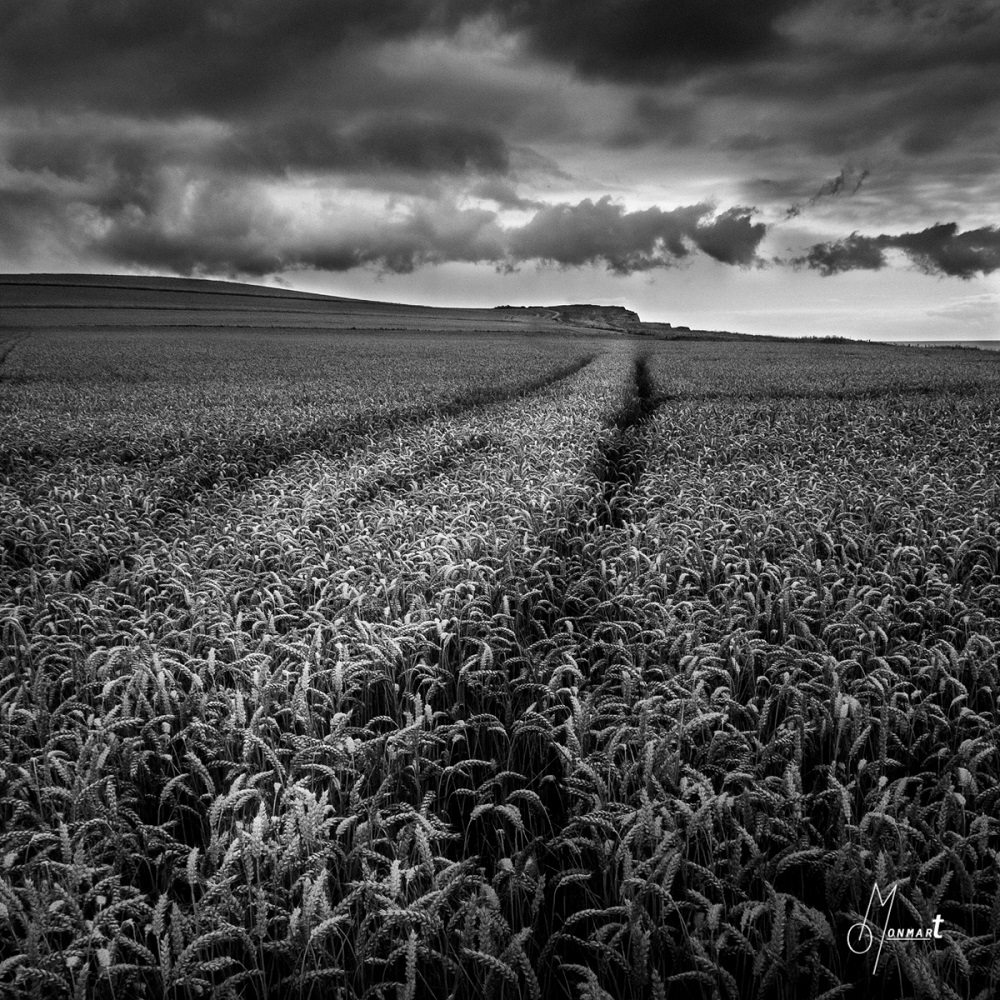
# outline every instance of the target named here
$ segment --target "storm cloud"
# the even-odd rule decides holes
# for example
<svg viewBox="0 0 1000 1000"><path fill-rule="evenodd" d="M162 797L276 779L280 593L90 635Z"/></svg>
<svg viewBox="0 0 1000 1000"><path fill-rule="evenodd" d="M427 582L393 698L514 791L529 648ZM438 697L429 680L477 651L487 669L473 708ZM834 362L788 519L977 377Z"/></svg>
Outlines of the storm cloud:
<svg viewBox="0 0 1000 1000"><path fill-rule="evenodd" d="M514 0L337 0L283 0L278 4L230 0L129 0L64 0L41 4L33 0L6 0L0 47L0 85L12 99L41 99L66 106L83 101L90 106L116 110L232 112L261 104L335 52L423 34L449 35L471 22L489 20L505 32L519 36L530 53L569 64L584 75L620 80L659 78L691 67L750 58L774 49L782 39L775 23L789 11L805 5L804 0L676 0L662 4L639 0L544 0L535 4Z"/></svg>
<svg viewBox="0 0 1000 1000"><path fill-rule="evenodd" d="M805 5L804 0L674 0L668 3L652 3L647 0L620 0L614 4L601 0L547 0L537 3L501 0L492 4L493 12L505 29L523 32L531 50L543 56L568 63L585 76L622 80L652 80L712 64L743 61L779 49L783 40L776 23L782 15Z"/></svg>
<svg viewBox="0 0 1000 1000"><path fill-rule="evenodd" d="M417 208L400 218L330 218L311 228L291 221L274 212L263 212L252 200L234 200L228 191L203 191L183 230L165 227L156 219L122 218L96 241L93 250L112 263L164 269L183 274L219 274L259 277L308 267L337 273L363 267L400 274L412 273L418 267L449 262L498 262L504 255L504 239L492 213L484 210L461 210L446 206Z"/></svg>
<svg viewBox="0 0 1000 1000"><path fill-rule="evenodd" d="M502 137L491 128L443 120L432 117L398 113L365 117L339 127L307 117L289 117L240 130L220 147L217 164L239 170L277 174L297 170L365 170L369 171L396 170L408 173L506 173L510 166L510 153Z"/></svg>
<svg viewBox="0 0 1000 1000"><path fill-rule="evenodd" d="M960 232L956 223L934 225L919 232L896 235L863 236L856 233L843 240L816 244L802 257L796 259L795 264L814 269L827 276L853 270L880 270L889 264L887 250L901 251L918 269L927 274L969 279L977 275L987 275L1000 269L1000 228L991 226Z"/></svg>
<svg viewBox="0 0 1000 1000"><path fill-rule="evenodd" d="M1000 189L1000 9L993 0L614 0L281 0L129 0L0 0L0 266L18 270L112 268L263 277L303 269L409 275L418 296L421 269L451 263L481 265L492 280L499 271L514 291L522 264L536 263L555 297L569 269L590 269L603 281L645 273L645 288L679 266L715 261L748 276L769 259L827 276L853 271L909 270L972 279L996 273ZM686 270L707 284L720 271L694 265Z"/></svg>
<svg viewBox="0 0 1000 1000"><path fill-rule="evenodd" d="M45 101L49 107L79 106L150 114L196 112L228 115L257 109L324 59L347 46L363 46L424 31L452 31L463 19L460 4L402 0L384 3L367 0L282 0L281 4L240 0L141 0L61 0L41 4L31 0L5 0L4 29L0 36L0 86L11 100Z"/></svg>
<svg viewBox="0 0 1000 1000"><path fill-rule="evenodd" d="M666 211L655 206L630 212L606 196L596 202L586 199L576 205L560 204L543 208L524 226L510 234L511 254L518 260L536 259L569 266L602 263L612 272L624 274L671 266L687 257L697 248L721 263L745 265L753 264L757 248L766 231L766 225L752 222L750 209L734 208L715 216L710 205L700 204Z"/></svg>
<svg viewBox="0 0 1000 1000"><path fill-rule="evenodd" d="M428 265L456 262L488 263L507 272L526 261L568 268L597 264L618 275L674 266L699 252L724 264L746 266L754 263L766 226L752 220L751 209L733 208L717 213L708 203L669 209L653 207L631 211L608 198L552 205L518 200L512 186L498 178L483 180L474 190L485 200L517 202L517 209L534 211L526 224L503 226L498 210L458 206L454 199L412 198L396 209L358 208L346 203L304 217L293 208L277 206L258 181L234 184L228 175L186 174L179 168L129 162L130 173L108 173L105 187L87 174L49 186L39 183L26 190L0 189L0 218L5 220L7 238L23 243L35 232L47 232L91 258L119 267L162 269L177 273L262 276L306 267L337 272L363 267L403 274ZM76 163L63 166L68 175L80 175Z"/></svg>

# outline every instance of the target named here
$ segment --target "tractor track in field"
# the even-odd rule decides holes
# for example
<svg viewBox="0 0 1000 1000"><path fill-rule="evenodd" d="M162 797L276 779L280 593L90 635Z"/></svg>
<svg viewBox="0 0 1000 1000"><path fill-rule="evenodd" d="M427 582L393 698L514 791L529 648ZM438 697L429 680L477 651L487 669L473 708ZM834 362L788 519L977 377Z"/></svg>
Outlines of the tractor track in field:
<svg viewBox="0 0 1000 1000"><path fill-rule="evenodd" d="M587 617L587 608L603 603L609 597L602 567L602 551L630 524L627 507L646 470L647 457L643 431L646 424L670 397L656 393L645 355L637 354L634 363L632 392L607 424L614 431L599 444L591 461L591 483L589 491L568 511L564 521L542 533L539 541L550 550L560 569L559 573L547 573L524 619L524 625L547 640L559 617ZM529 646L539 635L526 637Z"/></svg>
<svg viewBox="0 0 1000 1000"><path fill-rule="evenodd" d="M396 408L374 418L364 412L337 422L279 436L262 434L233 446L195 448L191 457L171 456L152 468L160 471L179 458L185 463L175 483L153 497L158 503L147 525L147 531L182 522L202 499L220 487L239 494L247 490L251 484L303 454L314 453L333 458L373 437L438 418L456 416L484 407L531 396L568 379L593 362L598 355L588 354L547 374L513 388L493 387L462 394L435 404ZM453 452L415 468L413 476L377 474L364 488L363 495L372 500L382 492L397 493L456 464L467 454L488 446L488 439L476 435ZM112 568L127 559L131 552L120 550L96 554L81 568L73 571L71 591L79 592L107 577ZM51 454L40 448L0 457L0 476L8 475L27 464L35 468L50 466L66 456ZM106 448L96 447L89 456L75 451L73 457L91 457L124 464L141 461L141 455L109 456ZM8 546L4 554L8 570L24 570L34 565Z"/></svg>
<svg viewBox="0 0 1000 1000"><path fill-rule="evenodd" d="M612 432L599 444L592 459L590 490L568 513L565 521L542 535L540 541L553 554L560 571L546 572L518 612L515 627L518 647L538 650L540 644L559 650L558 620L568 618L578 623L575 632L595 649L601 645L594 612L608 595L602 592L602 576L598 570L602 539L619 531L628 523L623 509L647 469L641 430L668 397L656 394L645 356L639 353L634 359L633 382L628 398L607 423ZM545 889L540 912L546 915L537 940L544 942L543 952L560 939L566 919L591 907L589 889L583 884L560 885L560 873L576 862L568 862L558 838L541 844L537 860ZM566 829L573 820L572 802L559 791L566 764L562 756L552 747L534 776L544 810L553 831ZM580 964L586 960L586 948L567 939L559 946L563 962ZM552 996L571 996L569 989L550 973L549 992ZM588 676L588 682L599 683L597 676Z"/></svg>
<svg viewBox="0 0 1000 1000"><path fill-rule="evenodd" d="M561 558L583 546L601 529L622 527L625 522L620 508L636 488L647 466L640 435L642 428L669 397L656 393L645 356L639 353L634 361L632 390L624 403L608 420L608 427L614 430L610 438L600 443L590 463L591 491L569 514L567 530L557 533L551 546Z"/></svg>
<svg viewBox="0 0 1000 1000"><path fill-rule="evenodd" d="M653 384L645 357L636 357L634 373L635 392L613 419L616 434L613 440L600 449L595 462L595 477L599 486L600 500L597 511L598 525L621 527L623 522L617 502L634 490L645 470L646 462L640 444L636 439L636 433L652 416L662 401L655 396Z"/></svg>

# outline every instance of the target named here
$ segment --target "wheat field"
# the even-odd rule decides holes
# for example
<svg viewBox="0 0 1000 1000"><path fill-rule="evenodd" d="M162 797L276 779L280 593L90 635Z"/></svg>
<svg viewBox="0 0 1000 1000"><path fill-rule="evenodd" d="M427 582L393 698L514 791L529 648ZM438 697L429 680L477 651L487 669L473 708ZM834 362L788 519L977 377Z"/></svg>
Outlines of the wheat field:
<svg viewBox="0 0 1000 1000"><path fill-rule="evenodd" d="M649 342L626 338L436 332L128 328L35 330L12 345L0 369L0 684L0 992L9 997L418 998L822 998L875 996L990 1000L1000 992L1000 652L1000 356L849 344ZM896 888L893 927L941 931L927 942L888 937L877 956L848 948L847 930L865 919L872 887Z"/></svg>

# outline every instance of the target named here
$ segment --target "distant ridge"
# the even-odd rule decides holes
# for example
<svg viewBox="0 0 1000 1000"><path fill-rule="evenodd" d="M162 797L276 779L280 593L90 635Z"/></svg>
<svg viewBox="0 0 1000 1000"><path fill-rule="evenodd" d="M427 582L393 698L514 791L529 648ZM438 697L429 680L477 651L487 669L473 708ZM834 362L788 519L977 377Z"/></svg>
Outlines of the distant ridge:
<svg viewBox="0 0 1000 1000"><path fill-rule="evenodd" d="M405 330L408 322L424 327L439 321L446 328L464 323L471 329L589 335L642 333L639 315L622 307L568 304L554 307L459 307L418 305L354 298L215 279L189 277L64 273L0 274L0 327L127 325L194 326L230 325L238 313L242 318L241 326L294 326ZM218 320L204 315L215 313Z"/></svg>
<svg viewBox="0 0 1000 1000"><path fill-rule="evenodd" d="M217 279L164 276L62 273L1 274L0 279L0 329L138 326L179 327L213 327L221 325L244 328L325 329L406 331L409 327L475 330L482 333L527 332L587 336L611 335L669 340L782 340L786 338L694 329L669 323L643 322L637 313L623 306L576 303L542 306L451 307L418 305L363 299Z"/></svg>
<svg viewBox="0 0 1000 1000"><path fill-rule="evenodd" d="M233 295L296 300L353 303L368 301L339 296L216 279L153 276L53 273L19 274L1 273L0 285L32 287L122 289L167 293ZM412 308L429 308L414 305Z"/></svg>
<svg viewBox="0 0 1000 1000"><path fill-rule="evenodd" d="M507 312L487 308L428 306L353 298L214 279L153 276L59 273L11 274L0 274L0 332L15 331L17 335L39 329L187 329L362 331L404 333L414 331L491 334L587 336L621 332L575 321L561 322L553 313Z"/></svg>

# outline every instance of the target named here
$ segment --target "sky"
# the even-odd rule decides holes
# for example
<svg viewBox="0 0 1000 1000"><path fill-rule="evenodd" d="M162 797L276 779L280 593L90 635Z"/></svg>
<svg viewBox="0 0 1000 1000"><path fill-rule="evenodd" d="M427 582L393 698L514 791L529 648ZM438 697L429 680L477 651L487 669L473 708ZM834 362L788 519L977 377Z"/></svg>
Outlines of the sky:
<svg viewBox="0 0 1000 1000"><path fill-rule="evenodd" d="M1000 338L1000 3L982 0L169 0L0 0L0 271L168 274L226 278L367 298L435 305L487 306L589 302L628 306L645 320L754 333L887 339Z"/></svg>

